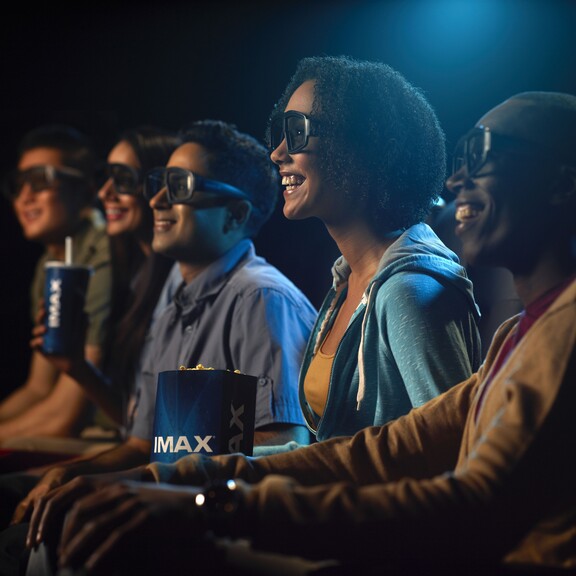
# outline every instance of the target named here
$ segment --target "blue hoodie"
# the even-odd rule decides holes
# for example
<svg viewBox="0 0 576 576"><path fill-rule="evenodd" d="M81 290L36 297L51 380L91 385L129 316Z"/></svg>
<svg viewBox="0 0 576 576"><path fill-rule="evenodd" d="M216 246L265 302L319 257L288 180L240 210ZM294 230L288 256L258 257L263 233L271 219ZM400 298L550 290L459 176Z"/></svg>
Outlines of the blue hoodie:
<svg viewBox="0 0 576 576"><path fill-rule="evenodd" d="M300 374L299 385L300 404L309 427L319 441L341 435L351 435L367 426L381 425L406 413L467 378L478 369L481 361L481 345L477 324L479 312L472 293L472 285L456 255L445 246L428 225L421 223L408 228L385 252L379 266L349 324L334 357L324 417L318 417L307 403L304 393L304 379L311 361L333 323L345 297L350 267L342 256L333 265L333 286L325 299L307 346Z"/></svg>

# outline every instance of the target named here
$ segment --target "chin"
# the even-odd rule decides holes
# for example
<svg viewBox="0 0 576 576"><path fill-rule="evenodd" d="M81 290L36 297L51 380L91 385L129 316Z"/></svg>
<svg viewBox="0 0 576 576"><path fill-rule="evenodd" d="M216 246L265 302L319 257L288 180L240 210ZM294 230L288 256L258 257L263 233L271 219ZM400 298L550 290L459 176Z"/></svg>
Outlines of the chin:
<svg viewBox="0 0 576 576"><path fill-rule="evenodd" d="M285 207L284 206L283 213L285 218L289 220L300 220L304 218L303 216L299 215L297 210L290 210Z"/></svg>

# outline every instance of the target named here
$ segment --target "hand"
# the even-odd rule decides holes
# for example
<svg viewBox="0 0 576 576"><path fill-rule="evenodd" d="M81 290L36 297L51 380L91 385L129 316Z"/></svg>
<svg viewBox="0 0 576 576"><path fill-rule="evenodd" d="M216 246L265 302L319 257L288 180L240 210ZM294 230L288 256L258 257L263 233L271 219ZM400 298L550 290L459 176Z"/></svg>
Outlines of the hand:
<svg viewBox="0 0 576 576"><path fill-rule="evenodd" d="M41 498L45 496L48 492L61 485L65 482L65 469L61 467L55 467L48 470L40 479L36 485L20 503L16 507L12 517L11 524L15 524L27 521Z"/></svg>
<svg viewBox="0 0 576 576"><path fill-rule="evenodd" d="M50 537L54 538L60 531L65 516L75 502L80 498L103 487L110 482L105 475L97 475L93 476L80 476L53 489L43 494L39 491L39 496L34 503L34 508L31 518L26 542L27 548L33 548L45 541Z"/></svg>
<svg viewBox="0 0 576 576"><path fill-rule="evenodd" d="M65 356L49 354L44 353L42 346L44 342L43 338L47 331L45 323L46 311L43 298L41 299L38 312L35 319L36 323L32 330L32 337L30 341L30 347L40 352L60 371L72 375L83 365L85 357L85 344L88 325L88 316L86 312L83 312L79 322L76 326L76 337L74 338L75 348L69 356Z"/></svg>
<svg viewBox="0 0 576 576"><path fill-rule="evenodd" d="M75 568L83 567L87 574L109 574L113 573L142 574L154 573L161 574L181 574L188 570L192 562L196 565L201 550L192 550L200 541L204 534L202 516L195 504L195 497L201 489L128 482L124 482L109 486L81 499L76 503L66 519L59 548L60 566ZM206 550L201 552L206 559Z"/></svg>

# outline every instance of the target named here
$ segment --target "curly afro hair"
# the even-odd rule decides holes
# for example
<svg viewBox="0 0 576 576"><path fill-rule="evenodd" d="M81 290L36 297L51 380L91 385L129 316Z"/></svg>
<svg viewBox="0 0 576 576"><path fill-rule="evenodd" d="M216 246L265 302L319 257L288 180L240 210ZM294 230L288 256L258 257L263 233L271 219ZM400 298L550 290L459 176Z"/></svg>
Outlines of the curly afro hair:
<svg viewBox="0 0 576 576"><path fill-rule="evenodd" d="M360 202L368 222L373 230L383 232L406 228L424 219L442 191L446 166L445 138L434 111L421 92L413 86L400 74L386 64L356 60L345 56L306 57L299 62L296 71L272 112L270 120L283 112L293 92L306 80L315 80L315 98L311 116L317 118L321 143L318 154L321 170L329 185L343 190L345 194ZM270 128L268 124L267 135L269 142Z"/></svg>
<svg viewBox="0 0 576 576"><path fill-rule="evenodd" d="M278 171L270 159L268 150L253 137L238 130L234 125L216 120L204 120L193 122L181 131L180 136L183 142L194 142L204 147L209 152L208 167L211 178L230 184L244 191L249 197L252 204L252 211L246 226L246 234L250 237L255 237L264 223L268 220L272 213L279 195L280 183Z"/></svg>

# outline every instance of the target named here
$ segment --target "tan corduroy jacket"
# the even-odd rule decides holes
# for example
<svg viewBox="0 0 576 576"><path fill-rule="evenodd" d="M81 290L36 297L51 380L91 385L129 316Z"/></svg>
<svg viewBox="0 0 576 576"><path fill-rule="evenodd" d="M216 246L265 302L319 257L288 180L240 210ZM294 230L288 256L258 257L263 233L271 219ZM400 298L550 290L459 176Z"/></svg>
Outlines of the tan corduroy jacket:
<svg viewBox="0 0 576 576"><path fill-rule="evenodd" d="M202 484L208 479L245 479L246 529L256 548L314 558L329 558L386 566L387 562L413 560L452 564L489 562L522 563L567 567L576 567L576 282L572 283L525 335L501 370L494 376L485 393L480 394L504 340L516 329L517 317L504 323L497 333L482 368L468 380L386 426L368 428L349 438L337 438L290 452L259 459L232 456L184 458L174 465L150 465L155 480L184 484Z"/></svg>

